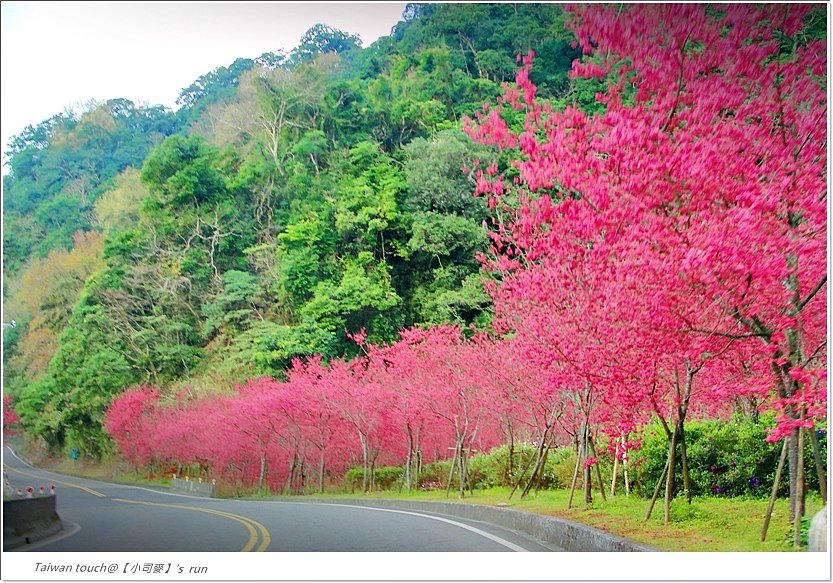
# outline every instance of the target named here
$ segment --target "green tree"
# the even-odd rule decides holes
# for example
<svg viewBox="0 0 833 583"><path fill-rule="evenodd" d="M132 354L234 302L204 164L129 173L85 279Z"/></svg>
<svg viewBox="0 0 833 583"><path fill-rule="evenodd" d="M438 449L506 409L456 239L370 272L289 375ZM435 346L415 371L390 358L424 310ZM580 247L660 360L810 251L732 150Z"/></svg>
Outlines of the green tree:
<svg viewBox="0 0 833 583"><path fill-rule="evenodd" d="M311 61L319 55L328 53L341 54L356 50L361 48L361 41L358 36L349 34L320 23L307 30L301 38L299 44L292 52L290 56L290 62L298 64Z"/></svg>
<svg viewBox="0 0 833 583"><path fill-rule="evenodd" d="M246 272L231 270L224 273L222 277L223 289L212 303L205 305L204 310L206 317L204 327L206 334L210 336L215 332L232 334L247 329L255 318L263 320L263 316L257 306L258 296L260 292L257 277Z"/></svg>
<svg viewBox="0 0 833 583"><path fill-rule="evenodd" d="M411 211L431 211L440 213L464 215L480 223L487 216L484 201L471 195L474 190L474 172L477 162L488 160L493 154L485 147L475 143L459 129L442 131L429 138L417 138L404 148L405 160L404 166L407 190L406 204Z"/></svg>
<svg viewBox="0 0 833 583"><path fill-rule="evenodd" d="M399 216L397 200L404 187L403 177L394 160L382 152L377 144L362 141L347 152L347 164L341 169L344 173L344 179L338 184L333 203L335 207L335 227L342 239L354 250L372 250L383 260L388 252L387 243L396 227Z"/></svg>
<svg viewBox="0 0 833 583"><path fill-rule="evenodd" d="M143 201L148 194L148 189L141 181L139 171L134 168L128 168L116 177L113 187L106 191L94 205L97 221L105 231L112 232L129 228L138 223L139 217L139 210Z"/></svg>
<svg viewBox="0 0 833 583"><path fill-rule="evenodd" d="M301 316L318 325L321 329L344 338L344 332L355 333L363 328L367 330L368 338L375 342L392 340L399 327L394 310L401 304L401 300L393 288L387 266L384 262L376 262L370 252L364 250L353 257L344 259L340 276L335 280L320 282L315 288L313 298L302 307Z"/></svg>

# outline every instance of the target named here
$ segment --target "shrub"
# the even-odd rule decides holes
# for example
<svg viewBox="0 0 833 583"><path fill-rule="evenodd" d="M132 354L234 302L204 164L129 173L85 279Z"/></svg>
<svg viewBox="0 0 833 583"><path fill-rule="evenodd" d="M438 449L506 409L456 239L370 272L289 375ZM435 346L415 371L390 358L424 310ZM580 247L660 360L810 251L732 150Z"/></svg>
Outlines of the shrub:
<svg viewBox="0 0 833 583"><path fill-rule="evenodd" d="M448 473L450 469L450 461L440 461L422 466L419 477L419 481L418 488L424 490L434 490L444 488L448 479Z"/></svg>
<svg viewBox="0 0 833 583"><path fill-rule="evenodd" d="M562 447L552 451L551 450L548 462L552 464L553 480L555 487L562 488L569 488L571 484L576 462L577 453L575 449L571 447ZM583 474L580 470L577 477L576 488L581 489L583 486Z"/></svg>
<svg viewBox="0 0 833 583"><path fill-rule="evenodd" d="M404 474L404 468L397 466L392 467L380 467L374 469L374 490L386 490L397 489L402 482ZM362 489L363 471L361 467L352 467L345 473L344 482L345 489L354 492Z"/></svg>
<svg viewBox="0 0 833 583"><path fill-rule="evenodd" d="M472 457L469 463L469 477L472 488L487 488L499 486L512 488L524 472L520 487L525 487L533 468L537 448L530 444L516 444L510 469L508 445L502 445L494 448L487 453L478 454ZM551 489L568 486L575 458L570 448L551 448L547 454L544 466L537 485L541 489ZM566 480L563 479L565 465L570 465L569 474Z"/></svg>
<svg viewBox="0 0 833 583"><path fill-rule="evenodd" d="M469 478L474 488L488 488L498 486L511 487L529 460L535 456L535 449L532 445L519 444L514 447L511 467L510 469L509 450L507 445L496 446L487 453L480 453L473 456L469 462Z"/></svg>
<svg viewBox="0 0 833 583"><path fill-rule="evenodd" d="M400 466L393 467L385 467L375 468L374 477L375 486L377 490L384 490L397 489L402 483L404 476L404 468Z"/></svg>
<svg viewBox="0 0 833 583"><path fill-rule="evenodd" d="M765 439L774 423L772 415L764 415L756 422L750 419L737 417L728 422L719 420L690 421L686 425L686 447L693 495L743 496L766 497L771 492L782 443L767 443ZM636 492L646 497L651 496L666 462L668 445L664 431L657 422L644 428L642 447L631 454L632 477ZM818 479L808 438L806 450L805 472L808 488L818 489ZM675 484L677 492L683 492L683 484L680 456L678 451L678 463ZM826 432L823 428L818 430L822 459L826 459ZM788 494L788 481L784 474L779 489L779 496Z"/></svg>

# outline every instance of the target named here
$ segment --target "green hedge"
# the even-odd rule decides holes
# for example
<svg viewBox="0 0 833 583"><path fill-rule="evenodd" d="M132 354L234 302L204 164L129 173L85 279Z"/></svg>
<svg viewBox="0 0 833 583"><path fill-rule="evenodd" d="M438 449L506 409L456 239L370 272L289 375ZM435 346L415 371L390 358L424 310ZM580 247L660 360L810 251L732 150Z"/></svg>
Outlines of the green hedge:
<svg viewBox="0 0 833 583"><path fill-rule="evenodd" d="M773 417L769 415L760 417L758 422L738 417L729 422L717 420L691 421L686 423L686 445L693 495L739 496L766 497L771 493L782 443L767 443L765 439L773 425ZM631 454L631 477L636 492L646 497L651 496L665 464L668 445L662 426L655 422L642 431L642 447ZM818 491L818 479L809 438L806 445L805 474L808 488ZM826 428L821 428L816 431L819 438L822 460L826 459ZM679 451L675 486L678 493L684 492ZM779 489L779 495L789 495L786 465Z"/></svg>
<svg viewBox="0 0 833 583"><path fill-rule="evenodd" d="M770 495L782 443L766 443L766 437L774 423L772 415L765 415L757 422L739 417L728 422L719 420L691 420L686 425L686 443L693 496L705 495L729 497L746 496L763 498ZM503 445L473 456L469 459L467 489L483 489L495 487L512 487L536 452L532 444L516 444L510 468L508 447ZM652 423L641 432L642 447L631 452L628 467L631 488L638 496L651 497L666 461L668 444L661 424ZM541 480L536 486L541 489L569 488L575 466L576 451L569 447L560 447L549 450ZM423 465L416 488L427 490L447 488L451 459ZM375 490L399 490L403 487L404 469L400 466L375 468ZM809 438L806 447L805 469L806 483L810 490L818 491L818 479ZM613 468L611 456L604 454L605 444L599 443L599 467L608 490ZM351 468L344 477L347 491L361 490L362 468ZM826 427L817 430L822 459L826 461ZM680 456L678 462L675 484L678 494L684 493ZM778 495L787 496L789 489L786 467ZM519 491L525 487L532 469L531 463L519 485ZM457 471L451 478L451 490L459 489ZM582 489L582 472L578 473L576 488ZM619 488L623 486L622 471L624 466L619 465ZM593 470L594 492L599 488Z"/></svg>
<svg viewBox="0 0 833 583"><path fill-rule="evenodd" d="M404 472L404 468L400 467L380 467L374 469L374 490L387 490L398 489L402 483ZM345 489L354 492L362 489L363 471L362 467L355 467L350 469L345 473L344 484Z"/></svg>
<svg viewBox="0 0 833 583"><path fill-rule="evenodd" d="M473 456L469 461L468 471L469 487L476 489L482 489L494 487L512 487L521 478L519 489L524 489L532 471L536 454L536 447L530 444L515 444L510 468L509 451L507 444L493 448L487 453L480 453ZM568 488L575 461L575 452L570 448L550 448L546 458L543 472L536 486L540 489ZM452 486L457 486L457 480L455 475Z"/></svg>

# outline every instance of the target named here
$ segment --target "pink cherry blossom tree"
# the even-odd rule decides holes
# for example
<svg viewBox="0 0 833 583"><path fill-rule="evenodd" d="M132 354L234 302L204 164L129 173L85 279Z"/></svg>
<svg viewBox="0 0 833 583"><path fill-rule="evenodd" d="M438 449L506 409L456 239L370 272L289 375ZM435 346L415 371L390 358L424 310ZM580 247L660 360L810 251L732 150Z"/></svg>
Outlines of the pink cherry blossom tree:
<svg viewBox="0 0 833 583"><path fill-rule="evenodd" d="M540 323L548 317L547 302L583 314L574 332L626 343L628 357L647 364L644 371L625 365L623 380L636 390L627 398L636 404L657 389L669 397L674 426L671 437L681 434L700 370L721 366L729 351L753 349L770 362L770 404L781 412L774 437L789 436L792 514L803 514L799 452L800 428L812 427L826 409L826 310L821 293L826 285L825 254L826 211L825 52L822 42L804 40L800 33L809 5L735 5L710 8L700 5L640 5L617 7L591 5L573 7L570 25L588 57L574 64L575 75L608 77L608 91L596 97L606 107L602 114L589 116L573 105L557 111L538 101L529 78L529 57L497 107L487 107L467 129L478 140L516 151L515 180L504 179L493 165L479 175L478 190L505 219L495 224L492 268L507 274L495 299L505 303L536 296L536 277L558 282L542 303ZM622 391L611 375L620 360L602 347L582 354L568 337L565 344L547 345L586 376L596 370L598 391L607 396ZM635 323L630 338L599 326L598 296L583 294L589 280L618 317L630 306ZM501 114L511 108L524 113L524 128L513 132ZM594 273L569 280L580 261ZM507 203L509 191L517 196L517 205ZM518 315L528 325L536 320Z"/></svg>

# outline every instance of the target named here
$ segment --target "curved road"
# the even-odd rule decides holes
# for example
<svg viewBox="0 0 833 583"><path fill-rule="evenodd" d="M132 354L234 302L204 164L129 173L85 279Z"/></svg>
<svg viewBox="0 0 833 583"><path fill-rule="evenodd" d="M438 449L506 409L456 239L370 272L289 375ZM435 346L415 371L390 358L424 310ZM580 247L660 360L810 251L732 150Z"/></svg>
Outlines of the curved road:
<svg viewBox="0 0 833 583"><path fill-rule="evenodd" d="M109 483L61 475L32 467L6 448L3 468L12 487L21 488L56 485L57 491L57 510L65 529L53 537L14 550L107 552L112 551L212 552L255 551L300 552L388 551L401 552L426 551L554 551L558 549L523 534L490 524L431 513L312 502L233 500L200 498L153 489Z"/></svg>

